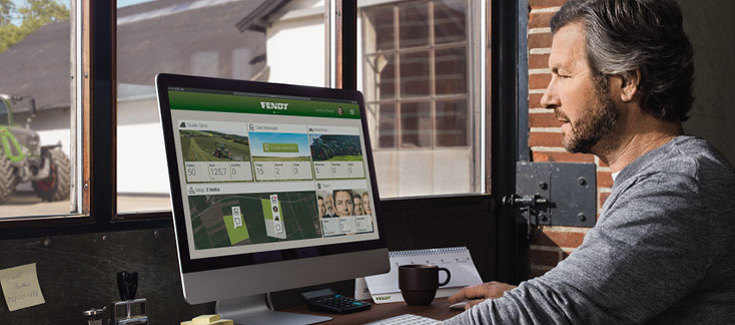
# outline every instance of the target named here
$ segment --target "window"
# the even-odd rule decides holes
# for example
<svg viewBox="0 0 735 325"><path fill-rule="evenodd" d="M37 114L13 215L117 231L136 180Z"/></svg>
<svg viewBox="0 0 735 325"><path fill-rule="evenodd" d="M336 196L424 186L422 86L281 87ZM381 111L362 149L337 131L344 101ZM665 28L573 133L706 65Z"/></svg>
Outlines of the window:
<svg viewBox="0 0 735 325"><path fill-rule="evenodd" d="M277 1L207 0L166 0L162 1L136 1L130 5L118 0L117 23L117 70L118 88L117 143L117 174L118 212L125 213L170 210L169 186L163 141L154 86L154 75L161 72L320 86L328 85L326 66L325 2L312 0ZM201 148L203 154L213 155L217 148Z"/></svg>
<svg viewBox="0 0 735 325"><path fill-rule="evenodd" d="M361 36L362 89L365 95L381 193L382 197L462 193L479 191L477 178L480 162L478 153L479 111L480 100L477 92L469 92L481 81L471 79L470 70L480 68L471 58L469 2L463 0L425 1L399 1L361 7L360 24L362 31ZM369 4L376 1L362 1Z"/></svg>
<svg viewBox="0 0 735 325"><path fill-rule="evenodd" d="M4 77L0 82L1 105L8 111L2 123L14 123L44 153L30 159L11 162L15 178L11 181L0 180L0 186L16 204L0 204L0 218L79 215L91 211L91 194L103 201L96 205L106 212L109 206L106 185L94 187L94 181L107 170L98 166L117 166L116 175L109 178L119 194L118 209L109 216L94 214L103 221L119 213L167 211L170 205L163 151L154 149L162 145L152 80L157 71L313 85L335 85L335 63L340 53L333 50L335 21L326 19L340 1L310 0L254 1L232 0L119 0L117 15L109 15L110 8L97 4L92 14L86 0L67 2L61 0L29 1L44 8L35 12L24 1L12 1L0 20L0 71ZM358 88L366 94L373 143L382 192L386 197L477 192L482 186L481 119L484 103L477 90L484 80L471 72L483 69L474 35L481 33L476 2L461 0L424 0L402 1L368 0L358 2ZM93 42L82 25L105 37L93 24L90 16L95 16L94 24L109 26L108 17L117 17L116 66L112 66L113 77L105 75L95 89L103 89L103 94L90 90L93 71L84 51ZM118 115L110 119L118 123L112 137L94 142L115 150L116 164L90 142L91 129L102 129L107 118L81 118L97 107L108 107L91 101L105 100L111 95L103 84L108 80L117 80ZM14 41L7 32L22 27L27 16L36 28ZM92 54L101 56L93 61L106 63L108 44L98 45ZM46 201L34 193L50 189L68 189ZM97 159L96 167L84 166L87 158ZM68 181L60 176L65 174L62 165L68 164Z"/></svg>
<svg viewBox="0 0 735 325"><path fill-rule="evenodd" d="M79 212L80 195L74 190L80 182L78 171L81 165L81 156L76 154L81 142L76 129L79 115L75 99L76 87L71 86L75 82L70 56L70 47L74 39L70 33L74 14L70 11L70 1L45 0L39 1L23 0L19 1L3 1L0 16L0 76L0 148L0 218L5 220L32 217L73 214Z"/></svg>

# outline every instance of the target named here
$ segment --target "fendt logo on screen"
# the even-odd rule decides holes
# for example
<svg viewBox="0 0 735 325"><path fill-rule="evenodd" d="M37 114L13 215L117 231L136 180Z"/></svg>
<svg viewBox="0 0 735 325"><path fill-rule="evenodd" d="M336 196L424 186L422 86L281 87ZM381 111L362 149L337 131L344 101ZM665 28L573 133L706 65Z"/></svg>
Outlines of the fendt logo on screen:
<svg viewBox="0 0 735 325"><path fill-rule="evenodd" d="M289 104L287 103L266 102L260 102L261 106L263 109L282 110L287 110Z"/></svg>

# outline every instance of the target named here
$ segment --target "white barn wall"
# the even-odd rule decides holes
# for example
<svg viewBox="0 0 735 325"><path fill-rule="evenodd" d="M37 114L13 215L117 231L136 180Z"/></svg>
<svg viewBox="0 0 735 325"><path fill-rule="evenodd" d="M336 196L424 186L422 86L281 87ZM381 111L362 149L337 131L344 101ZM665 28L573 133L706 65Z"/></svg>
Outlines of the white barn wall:
<svg viewBox="0 0 735 325"><path fill-rule="evenodd" d="M165 154L165 149L156 98L136 101L126 101L118 103L117 151L117 187L119 193L136 193L169 194L169 182Z"/></svg>
<svg viewBox="0 0 735 325"><path fill-rule="evenodd" d="M312 4L317 8L305 9L285 8L292 11L273 23L266 31L267 45L266 43L267 62L270 70L268 81L274 82L316 86L325 86L325 29L323 11L316 4ZM298 11L308 14L303 16L299 15Z"/></svg>

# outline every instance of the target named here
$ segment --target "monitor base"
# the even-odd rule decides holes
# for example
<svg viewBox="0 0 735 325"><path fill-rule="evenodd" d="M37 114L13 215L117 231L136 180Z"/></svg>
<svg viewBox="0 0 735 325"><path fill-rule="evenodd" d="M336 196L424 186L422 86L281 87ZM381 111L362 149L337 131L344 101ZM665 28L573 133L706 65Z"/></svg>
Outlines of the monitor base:
<svg viewBox="0 0 735 325"><path fill-rule="evenodd" d="M266 303L266 294L217 301L215 308L216 313L223 319L232 319L236 324L249 325L298 325L315 324L331 320L331 317L309 315L274 311L270 310Z"/></svg>

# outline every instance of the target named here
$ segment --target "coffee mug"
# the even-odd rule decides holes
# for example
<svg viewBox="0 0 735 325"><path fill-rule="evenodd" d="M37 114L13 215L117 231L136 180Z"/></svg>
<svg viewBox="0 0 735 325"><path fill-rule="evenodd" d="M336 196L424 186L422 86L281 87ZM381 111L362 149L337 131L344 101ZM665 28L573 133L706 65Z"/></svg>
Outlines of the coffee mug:
<svg viewBox="0 0 735 325"><path fill-rule="evenodd" d="M451 278L451 274L449 270L445 268L441 268L435 265L425 264L418 264L416 265L403 265L399 266L399 288L404 299L408 305L429 305L434 298L438 287L448 284ZM444 282L439 283L439 271L446 271L446 278Z"/></svg>

